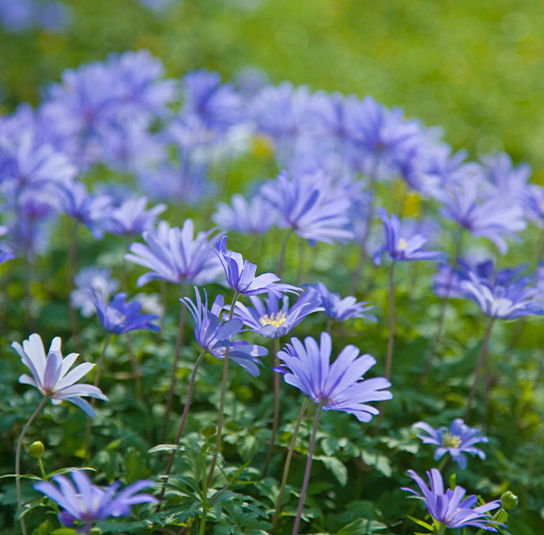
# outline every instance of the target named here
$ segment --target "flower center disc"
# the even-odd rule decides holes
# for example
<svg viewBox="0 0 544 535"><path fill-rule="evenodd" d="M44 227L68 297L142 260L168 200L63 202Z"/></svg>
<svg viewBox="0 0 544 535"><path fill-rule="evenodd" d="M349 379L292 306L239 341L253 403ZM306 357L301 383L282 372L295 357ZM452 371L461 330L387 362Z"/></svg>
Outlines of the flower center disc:
<svg viewBox="0 0 544 535"><path fill-rule="evenodd" d="M260 322L263 327L267 325L271 325L275 328L278 328L284 324L286 320L286 314L279 312L277 314L265 315L260 318Z"/></svg>
<svg viewBox="0 0 544 535"><path fill-rule="evenodd" d="M461 443L461 439L459 436L450 434L449 432L445 432L443 437L442 442L443 447L450 448L457 448L459 447Z"/></svg>

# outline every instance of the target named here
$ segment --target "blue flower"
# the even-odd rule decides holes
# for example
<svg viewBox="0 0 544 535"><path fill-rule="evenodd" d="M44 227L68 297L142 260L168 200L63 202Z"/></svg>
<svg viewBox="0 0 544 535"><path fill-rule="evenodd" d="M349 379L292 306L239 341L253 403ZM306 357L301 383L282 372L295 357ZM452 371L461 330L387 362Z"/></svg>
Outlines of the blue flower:
<svg viewBox="0 0 544 535"><path fill-rule="evenodd" d="M257 266L247 261L244 262L242 255L236 252L227 253L227 238L225 235L221 240L216 243L213 249L222 265L226 276L228 285L235 291L244 295L251 296L271 292L280 298L284 292L296 293L303 290L288 284L279 283L280 279L277 275L270 273L266 273L255 277L256 270Z"/></svg>
<svg viewBox="0 0 544 535"><path fill-rule="evenodd" d="M125 302L127 296L126 293L119 293L115 295L109 305L105 302L103 296L98 292L94 292L94 303L97 315L104 329L110 333L119 335L134 330L145 329L157 331L161 329L156 325L150 322L159 319L157 316L146 314L140 314L141 305L138 301L134 300L130 303Z"/></svg>
<svg viewBox="0 0 544 535"><path fill-rule="evenodd" d="M426 444L434 444L438 446L434 454L434 459L437 460L441 459L445 453L449 452L453 460L458 464L459 468L464 470L467 465L467 459L464 453L471 454L474 458L477 454L481 459L485 460L486 456L484 452L473 445L481 442L488 443L488 438L480 433L479 429L467 427L462 419L458 418L453 420L449 428L443 426L435 430L427 424L423 422L418 422L412 426L421 429L430 436L418 434L417 436Z"/></svg>
<svg viewBox="0 0 544 535"><path fill-rule="evenodd" d="M243 321L244 325L249 327L263 336L270 338L278 338L284 336L296 326L311 313L322 310L318 293L313 289L309 289L304 292L293 306L289 309L289 297L283 296L283 303L280 310L278 299L274 293L269 293L264 305L260 298L256 296L251 296L250 299L254 308L249 308L237 301L234 314Z"/></svg>
<svg viewBox="0 0 544 535"><path fill-rule="evenodd" d="M376 317L365 312L376 307L368 306L368 302L357 302L355 297L351 296L341 299L340 295L330 292L326 286L322 282L317 282L315 286L321 300L321 305L324 309L325 315L334 320L342 322L352 318L365 318L375 322L377 321Z"/></svg>
<svg viewBox="0 0 544 535"><path fill-rule="evenodd" d="M359 349L351 345L346 346L331 365L330 361L332 345L330 336L323 332L321 336L321 348L313 338L307 337L304 345L296 338L291 338L291 343L276 356L284 363L276 371L284 374L285 382L294 386L316 403L323 403L324 410L338 410L353 414L362 422L368 422L380 411L366 403L374 401L388 400L392 398L392 393L385 389L391 386L390 382L382 377L363 380L363 375L377 362L371 355L359 355Z"/></svg>
<svg viewBox="0 0 544 535"><path fill-rule="evenodd" d="M257 364L262 365L258 357L267 355L268 351L263 346L252 345L245 341L232 341L233 337L242 331L243 323L239 318L234 318L227 321L222 317L224 304L224 298L220 294L215 300L209 312L208 309L208 299L205 291L205 301L203 305L198 289L195 286L196 304L188 298L181 299L189 310L195 321L195 337L198 343L206 352L219 359L224 359L228 347L229 349L229 358L241 366L254 376L260 375Z"/></svg>
<svg viewBox="0 0 544 535"><path fill-rule="evenodd" d="M309 173L298 173L290 180L286 172L281 172L276 179L263 185L260 190L261 194L279 215L278 227L291 229L300 237L310 240L331 243L335 240L342 241L353 238L353 232L347 228L351 224L347 213L351 204L350 198L343 187L332 184L331 179L321 172Z"/></svg>
<svg viewBox="0 0 544 535"><path fill-rule="evenodd" d="M33 485L34 489L44 494L60 506L62 510L58 518L65 526L70 527L75 526L81 528L83 533L88 533L96 521L103 520L112 516L117 517L130 515L130 509L132 505L146 503L153 503L157 501L155 497L148 494L135 494L144 489L155 486L154 482L150 480L140 480L130 485L120 492L117 492L120 486L120 482L115 482L104 489L92 484L85 472L81 470L75 470L71 474L75 487L69 479L62 475L56 475L52 478L57 485L51 482L41 481Z"/></svg>
<svg viewBox="0 0 544 535"><path fill-rule="evenodd" d="M96 309L94 302L95 292L99 292L102 297L103 301L109 301L110 296L118 289L119 284L117 280L111 278L111 270L107 268L101 268L94 266L90 266L80 270L74 278L75 289L71 292L70 296L71 304L74 309L81 309L82 316L89 317L95 313Z"/></svg>
<svg viewBox="0 0 544 535"><path fill-rule="evenodd" d="M411 489L407 488L402 489L415 495L424 502L432 518L441 524L453 529L471 526L490 531L498 531L493 527L489 525L493 521L486 513L499 507L501 500L495 500L487 504L473 508L478 502L478 498L473 495L463 500L466 490L457 485L454 490L449 489L444 493L443 479L439 471L433 468L427 475L431 485L429 489L423 480L412 470L407 471L416 482L422 491L423 496Z"/></svg>
<svg viewBox="0 0 544 535"><path fill-rule="evenodd" d="M69 372L79 354L73 353L63 359L61 352L61 337L55 337L52 342L47 357L41 338L38 334L32 334L29 339L24 341L22 347L18 342L13 342L12 346L20 356L23 363L31 371L32 377L24 373L19 378L19 382L36 387L45 396L49 396L54 405L58 405L64 400L71 402L80 408L90 417L95 417L95 410L81 397L91 397L105 401L109 399L95 386L83 384L74 384L91 370L96 364L84 363Z"/></svg>
<svg viewBox="0 0 544 535"><path fill-rule="evenodd" d="M397 216L392 213L390 218L385 210L381 207L380 216L384 226L386 245L379 248L374 255L374 263L380 266L382 253L387 250L391 258L396 261L407 261L428 260L442 262L446 260L448 256L446 253L439 251L430 251L420 248L429 240L421 234L417 234L407 239L401 237L401 224Z"/></svg>
<svg viewBox="0 0 544 535"><path fill-rule="evenodd" d="M214 245L221 236L221 234L212 237L213 229L207 232L199 232L194 240L194 226L192 220L187 219L181 230L176 227L170 228L167 222L161 221L157 227L143 233L143 238L147 244L133 243L130 247L130 251L134 254L126 254L125 259L146 267L152 271L139 277L137 283L140 287L155 279L164 280L175 283L192 283L198 285L208 284L218 279L221 274L221 265L210 251L206 244Z"/></svg>
<svg viewBox="0 0 544 535"><path fill-rule="evenodd" d="M157 216L166 210L166 205L159 204L148 210L146 210L147 201L146 197L129 199L122 203L121 206L110 211L107 218L104 222L104 228L111 233L125 236L138 235L151 228L155 223Z"/></svg>

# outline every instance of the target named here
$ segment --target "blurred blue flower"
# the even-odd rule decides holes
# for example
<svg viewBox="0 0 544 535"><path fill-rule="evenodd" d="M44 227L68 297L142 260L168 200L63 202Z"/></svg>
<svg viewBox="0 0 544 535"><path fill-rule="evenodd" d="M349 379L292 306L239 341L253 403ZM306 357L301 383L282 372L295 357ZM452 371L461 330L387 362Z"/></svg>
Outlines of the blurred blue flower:
<svg viewBox="0 0 544 535"><path fill-rule="evenodd" d="M435 430L430 426L424 422L419 422L413 425L414 428L423 429L429 436L420 434L416 435L426 444L433 444L439 447L434 452L434 460L440 460L447 451L462 470L466 469L467 463L467 459L464 453L471 454L474 458L477 454L481 459L485 460L486 456L484 452L474 446L475 443L488 443L488 438L480 433L482 432L475 428L471 428L464 424L463 419L457 418L452 421L449 429L443 426Z"/></svg>
<svg viewBox="0 0 544 535"><path fill-rule="evenodd" d="M541 228L544 224L544 187L539 185L531 184L524 189L522 200L522 203L526 211L526 216Z"/></svg>
<svg viewBox="0 0 544 535"><path fill-rule="evenodd" d="M108 305L102 295L98 292L94 292L94 298L93 303L96 309L96 313L104 329L108 332L117 335L135 330L144 329L159 331L159 327L151 322L158 319L158 316L147 314L140 314L141 304L135 300L129 303L125 302L127 295L126 293L117 293Z"/></svg>
<svg viewBox="0 0 544 535"><path fill-rule="evenodd" d="M6 243L0 241L0 265L10 260L15 258L14 252L10 246ZM4 236L8 231L8 227L0 225L0 237Z"/></svg>
<svg viewBox="0 0 544 535"><path fill-rule="evenodd" d="M81 397L91 397L105 401L109 400L97 387L85 384L74 384L91 370L96 365L91 363L84 363L69 371L79 354L71 353L63 359L61 352L61 337L55 337L52 342L47 357L41 338L38 334L31 334L29 339L24 341L22 347L17 341L10 344L19 354L24 365L28 367L33 377L23 373L19 378L19 382L36 387L45 396L49 396L54 405L58 405L64 400L73 403L85 412L91 418L95 416L95 410Z"/></svg>
<svg viewBox="0 0 544 535"><path fill-rule="evenodd" d="M252 345L245 341L232 341L233 337L242 331L243 323L238 317L226 321L223 316L224 298L220 294L215 300L209 312L208 309L208 299L205 291L205 301L203 305L198 289L195 286L196 304L188 298L180 299L189 310L195 321L195 337L199 345L207 352L216 358L225 359L226 349L229 348L229 358L234 361L255 377L259 375L257 364L262 365L258 357L267 355L268 351L263 346Z"/></svg>
<svg viewBox="0 0 544 535"><path fill-rule="evenodd" d="M325 315L333 320L342 322L352 318L365 318L374 322L378 321L376 317L365 313L376 307L370 306L368 302L357 302L355 297L351 296L341 299L340 295L329 291L327 287L322 282L318 282L314 285L321 300L321 305L323 308Z"/></svg>
<svg viewBox="0 0 544 535"><path fill-rule="evenodd" d="M373 260L376 265L380 265L383 252L386 250L394 261L407 261L428 260L440 262L446 261L448 255L440 251L431 251L420 248L428 241L425 236L418 234L412 236L406 239L401 236L401 224L397 216L393 214L389 217L385 209L380 208L380 216L384 226L386 245L381 247L375 252Z"/></svg>
<svg viewBox="0 0 544 535"><path fill-rule="evenodd" d="M305 291L291 308L289 308L289 298L284 295L282 305L280 310L278 297L270 292L264 304L259 297L255 296L249 297L254 307L248 308L242 303L238 301L234 313L247 326L252 330L268 338L280 338L288 333L310 314L324 309L320 306L320 299L318 293L312 288Z"/></svg>
<svg viewBox="0 0 544 535"><path fill-rule="evenodd" d="M55 1L37 2L33 0L0 0L0 25L5 32L14 33L18 33L33 28L41 28L52 31L59 31L64 30L70 21L70 14L64 4L59 1Z"/></svg>
<svg viewBox="0 0 544 535"><path fill-rule="evenodd" d="M296 338L291 338L291 344L287 344L285 350L279 351L277 357L284 362L276 371L284 374L285 382L294 386L316 403L323 403L324 410L338 410L353 414L362 422L368 422L380 412L374 407L366 404L370 402L392 399L392 394L386 388L392 386L390 382L382 377L363 380L363 375L377 362L371 355L359 355L359 349L351 345L346 346L331 365L330 361L332 345L330 336L324 331L321 335L321 348L312 337L305 338L305 346Z"/></svg>
<svg viewBox="0 0 544 535"><path fill-rule="evenodd" d="M43 481L33 484L34 489L44 494L60 506L62 510L59 515L60 522L68 527L77 527L79 532L88 533L95 522L112 516L117 517L130 515L130 509L132 505L146 503L154 503L158 499L148 494L135 494L146 488L154 487L155 483L150 480L140 480L130 485L120 492L117 492L120 487L120 482L114 482L105 489L93 485L84 470L74 470L71 474L72 479L76 486L66 477L62 475L56 475L52 478L58 487L54 483Z"/></svg>
<svg viewBox="0 0 544 535"><path fill-rule="evenodd" d="M296 293L303 290L288 284L279 283L280 279L277 275L270 273L266 273L255 277L256 270L257 266L246 260L245 263L241 254L236 252L227 253L227 238L225 235L221 240L217 241L213 249L220 261L225 273L228 284L234 291L244 295L251 296L271 292L280 298L284 292Z"/></svg>
<svg viewBox="0 0 544 535"><path fill-rule="evenodd" d="M96 309L94 302L95 293L97 292L101 295L104 302L109 301L111 295L115 293L119 286L119 282L115 279L111 278L111 270L107 268L101 268L94 266L90 266L80 270L74 278L75 289L71 292L70 297L71 304L74 309L80 309L82 316L89 317L95 313Z"/></svg>
<svg viewBox="0 0 544 535"><path fill-rule="evenodd" d="M194 226L192 220L187 219L181 230L176 227L170 228L167 222L162 221L155 227L143 233L143 238L147 244L133 243L130 247L131 254L126 254L125 258L130 261L152 270L138 278L137 284L140 287L155 279L164 280L175 283L192 283L196 285L208 284L219 279L223 268L215 256L211 254L207 245L213 246L220 239L221 233L212 237L213 229L207 232L199 232L194 240Z"/></svg>
<svg viewBox="0 0 544 535"><path fill-rule="evenodd" d="M157 216L164 212L167 208L165 204L159 204L146 211L147 197L129 199L125 201L118 207L110 210L103 224L106 231L116 235L129 236L138 235L149 229L155 224Z"/></svg>
<svg viewBox="0 0 544 535"><path fill-rule="evenodd" d="M499 507L501 500L495 500L487 504L473 508L478 502L478 498L473 495L463 500L466 490L457 485L454 490L448 489L445 494L442 476L438 470L433 468L427 475L431 485L429 489L423 480L412 470L408 470L409 474L419 486L423 495L421 495L409 488L401 488L415 495L424 502L432 518L448 528L453 529L471 526L490 531L498 531L489 524L493 521L486 513Z"/></svg>

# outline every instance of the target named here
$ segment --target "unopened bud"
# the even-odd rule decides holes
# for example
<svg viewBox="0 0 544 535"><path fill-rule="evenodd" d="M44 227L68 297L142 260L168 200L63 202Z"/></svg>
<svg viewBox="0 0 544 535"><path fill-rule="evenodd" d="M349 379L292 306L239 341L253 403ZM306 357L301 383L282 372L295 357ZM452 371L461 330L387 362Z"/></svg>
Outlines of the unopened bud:
<svg viewBox="0 0 544 535"><path fill-rule="evenodd" d="M90 535L102 535L103 533L100 527L94 527L90 529L89 534Z"/></svg>
<svg viewBox="0 0 544 535"><path fill-rule="evenodd" d="M506 510L511 510L516 508L518 503L518 497L508 490L507 492L502 495L501 498L501 503L502 507Z"/></svg>
<svg viewBox="0 0 544 535"><path fill-rule="evenodd" d="M201 430L201 431L203 435L205 438L209 438L213 437L216 433L216 427L214 424L210 424L206 426Z"/></svg>
<svg viewBox="0 0 544 535"><path fill-rule="evenodd" d="M40 441L35 441L30 445L29 450L30 455L35 458L41 458L44 452L44 446L42 442Z"/></svg>

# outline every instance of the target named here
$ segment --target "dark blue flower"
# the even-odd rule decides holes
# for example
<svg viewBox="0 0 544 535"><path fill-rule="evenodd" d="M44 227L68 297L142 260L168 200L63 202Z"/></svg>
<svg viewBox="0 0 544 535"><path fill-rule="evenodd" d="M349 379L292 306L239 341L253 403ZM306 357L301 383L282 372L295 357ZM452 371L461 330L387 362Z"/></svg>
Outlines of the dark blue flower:
<svg viewBox="0 0 544 535"><path fill-rule="evenodd" d="M376 307L370 306L368 302L357 302L355 297L351 296L341 299L340 295L330 292L326 286L322 282L317 282L315 286L321 301L321 305L324 309L325 315L334 320L342 322L352 318L365 318L375 322L377 321L376 316L364 313Z"/></svg>

